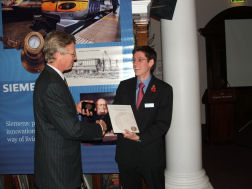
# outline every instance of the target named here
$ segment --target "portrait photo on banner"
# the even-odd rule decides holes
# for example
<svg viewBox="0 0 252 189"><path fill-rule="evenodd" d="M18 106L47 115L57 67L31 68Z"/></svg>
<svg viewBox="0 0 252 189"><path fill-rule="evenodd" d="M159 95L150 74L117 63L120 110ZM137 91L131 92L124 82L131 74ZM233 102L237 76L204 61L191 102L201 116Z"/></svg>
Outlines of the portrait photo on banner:
<svg viewBox="0 0 252 189"><path fill-rule="evenodd" d="M107 130L104 137L102 141L95 142L89 143L84 143L84 145L101 144L115 144L117 137L114 133L112 127L108 111L107 104L112 104L115 96L115 92L107 92L103 93L81 93L80 96L80 100L86 100L89 102L84 102L82 105L83 108L88 108L94 114L91 116L81 116L81 121L92 123L97 121L95 120L103 120L107 125Z"/></svg>

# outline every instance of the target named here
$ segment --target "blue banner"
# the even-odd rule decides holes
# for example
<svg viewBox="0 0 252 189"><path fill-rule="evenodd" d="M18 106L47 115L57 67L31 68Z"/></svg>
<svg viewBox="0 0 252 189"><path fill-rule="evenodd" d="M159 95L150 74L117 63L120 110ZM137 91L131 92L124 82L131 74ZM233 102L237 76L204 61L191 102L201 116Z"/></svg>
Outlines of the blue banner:
<svg viewBox="0 0 252 189"><path fill-rule="evenodd" d="M1 37L0 46L0 84L1 88L0 93L0 174L33 174L33 160L35 124L33 114L33 93L35 82L41 70L37 69L33 70L27 69L26 65L28 65L32 58L24 60L25 46L25 36L32 31L41 31L34 23L37 15L41 5L37 5L39 9L33 9L34 13L31 21L29 16L20 21L20 18L14 18L15 22L12 20L14 16L9 10L19 14L23 11L17 4L9 5L3 3L1 8L2 16L0 13L0 33ZM116 14L106 9L112 8L106 0L104 0L105 4L101 5L100 10L105 9L106 14L93 17L94 22L84 28L82 23L77 23L74 29L66 27L64 18L56 25L56 29L63 27L65 31L73 32L77 40L76 48L78 60L73 69L72 73L65 76L70 84L70 89L76 103L80 100L80 94L89 93L108 93L115 92L120 81L133 76L132 61L132 56L131 52L134 46L132 20L131 0L120 0ZM114 173L118 172L117 166L115 160L115 144L100 144L98 145L82 145L82 149L83 167L84 173ZM98 41L98 37L91 39L84 39L80 33L92 28L101 21L108 23L114 21L118 22L117 36L115 40L110 40L108 35L105 39ZM68 22L76 23L75 20L68 18ZM21 24L22 28L27 28L25 31L17 26ZM102 33L106 36L106 30ZM43 28L42 35L46 30ZM86 58L91 56L94 51L93 57ZM20 39L15 36L22 36ZM76 26L81 24L81 28ZM92 59L91 64L88 60ZM13 35L9 34L13 31Z"/></svg>

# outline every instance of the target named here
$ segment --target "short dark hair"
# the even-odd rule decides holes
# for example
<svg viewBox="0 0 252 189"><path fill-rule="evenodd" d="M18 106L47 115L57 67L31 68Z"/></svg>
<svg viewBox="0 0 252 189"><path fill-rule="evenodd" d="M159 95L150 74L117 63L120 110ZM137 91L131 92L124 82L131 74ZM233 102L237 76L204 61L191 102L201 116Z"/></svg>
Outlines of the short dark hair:
<svg viewBox="0 0 252 189"><path fill-rule="evenodd" d="M45 58L45 61L49 63L54 61L54 54L57 52L59 52L63 54L67 52L66 51L65 47L70 44L73 43L75 44L75 37L72 35L62 31L52 31L46 35L43 50Z"/></svg>
<svg viewBox="0 0 252 189"><path fill-rule="evenodd" d="M150 61L152 58L154 61L154 63L151 69L151 72L153 72L156 66L157 54L156 52L152 47L148 46L138 46L140 47L135 47L132 52L134 56L135 53L140 51L144 53L148 61Z"/></svg>

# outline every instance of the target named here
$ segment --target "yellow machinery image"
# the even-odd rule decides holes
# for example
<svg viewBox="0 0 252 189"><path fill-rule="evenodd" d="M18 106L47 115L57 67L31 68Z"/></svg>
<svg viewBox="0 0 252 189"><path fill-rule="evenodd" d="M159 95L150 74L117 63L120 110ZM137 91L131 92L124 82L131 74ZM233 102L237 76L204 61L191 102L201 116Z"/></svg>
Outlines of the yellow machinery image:
<svg viewBox="0 0 252 189"><path fill-rule="evenodd" d="M67 32L73 34L79 31L84 28L91 23L98 19L102 17L109 12L112 11L112 5L111 0L41 0L41 15L34 15L33 23L32 24L32 28L35 30L43 29L47 32L51 30L62 30Z"/></svg>

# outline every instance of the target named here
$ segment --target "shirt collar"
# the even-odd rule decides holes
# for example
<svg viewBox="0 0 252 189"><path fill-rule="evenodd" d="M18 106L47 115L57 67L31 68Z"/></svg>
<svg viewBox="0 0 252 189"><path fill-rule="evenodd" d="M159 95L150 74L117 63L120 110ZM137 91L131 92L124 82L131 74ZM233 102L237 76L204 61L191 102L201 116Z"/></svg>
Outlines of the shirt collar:
<svg viewBox="0 0 252 189"><path fill-rule="evenodd" d="M150 75L146 80L141 83L144 83L145 87L144 86L145 90L147 88L152 77L152 75ZM135 87L139 88L138 87L141 82L137 77L137 86Z"/></svg>
<svg viewBox="0 0 252 189"><path fill-rule="evenodd" d="M64 76L63 73L53 66L49 64L46 64L49 66L53 69L60 75L63 80L66 78Z"/></svg>

